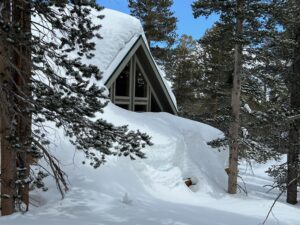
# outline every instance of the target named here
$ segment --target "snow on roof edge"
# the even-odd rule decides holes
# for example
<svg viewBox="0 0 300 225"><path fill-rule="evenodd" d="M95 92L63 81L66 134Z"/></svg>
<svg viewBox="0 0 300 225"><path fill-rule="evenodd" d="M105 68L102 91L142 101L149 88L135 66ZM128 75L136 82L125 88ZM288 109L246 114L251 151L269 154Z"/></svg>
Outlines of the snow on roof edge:
<svg viewBox="0 0 300 225"><path fill-rule="evenodd" d="M106 83L110 78L113 74L115 70L116 70L118 66L126 56L128 52L133 46L136 42L138 40L139 36L133 36L131 40L121 49L110 63L105 71L103 71L102 77L103 83Z"/></svg>
<svg viewBox="0 0 300 225"><path fill-rule="evenodd" d="M138 19L130 15L117 11L110 9L105 8L104 11L103 9L105 15L109 17L111 15L109 14L119 15L121 19L122 17L122 22L124 22L124 18L130 18L130 20L134 19L134 20L138 21L139 25L136 25L136 29L135 31L129 40L126 40L120 49L119 48L113 57L112 55L112 59L108 64L104 70L102 70L103 74L102 75L102 83L106 83L112 75L113 73L133 46L140 36L143 40L145 44L148 49L150 55L161 78L169 96L176 110L178 111L177 106L177 102L174 94L170 86L165 78L165 72L160 69L157 64L150 50L144 31L140 22ZM106 25L110 22L106 21ZM101 29L103 29L102 27L100 30L100 35L101 33Z"/></svg>

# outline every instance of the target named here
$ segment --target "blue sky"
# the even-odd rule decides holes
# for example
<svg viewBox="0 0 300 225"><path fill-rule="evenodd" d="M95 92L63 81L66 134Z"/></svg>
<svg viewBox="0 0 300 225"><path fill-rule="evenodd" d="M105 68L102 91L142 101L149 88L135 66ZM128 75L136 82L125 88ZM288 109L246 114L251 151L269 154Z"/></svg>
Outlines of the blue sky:
<svg viewBox="0 0 300 225"><path fill-rule="evenodd" d="M211 27L213 23L217 20L217 16L212 16L207 19L203 18L194 19L192 12L191 5L194 0L174 0L174 4L172 9L175 13L175 15L178 19L177 28L177 32L180 36L183 34L187 34L193 36L194 39L198 39L204 34L205 30ZM129 2L126 0L97 0L98 3L104 7L113 9L129 14L130 12L127 6Z"/></svg>

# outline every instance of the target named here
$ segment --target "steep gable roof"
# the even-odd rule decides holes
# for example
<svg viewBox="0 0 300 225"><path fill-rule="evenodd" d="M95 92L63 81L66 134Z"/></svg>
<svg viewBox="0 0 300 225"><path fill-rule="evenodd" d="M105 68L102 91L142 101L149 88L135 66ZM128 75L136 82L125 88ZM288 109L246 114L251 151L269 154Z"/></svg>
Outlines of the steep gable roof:
<svg viewBox="0 0 300 225"><path fill-rule="evenodd" d="M142 26L139 20L129 15L110 9L105 9L96 14L93 11L95 18L99 14L104 15L104 19L97 19L93 22L101 24L100 34L103 38L95 40L96 48L96 54L94 58L92 58L90 62L99 66L99 67L103 73L102 83L107 84L114 73L118 68L121 63L135 47L141 46L146 54L149 61L155 73L157 82L160 84L168 100L172 106L172 111L177 112L176 99L170 87L164 77L164 73L159 68L155 62L150 52Z"/></svg>

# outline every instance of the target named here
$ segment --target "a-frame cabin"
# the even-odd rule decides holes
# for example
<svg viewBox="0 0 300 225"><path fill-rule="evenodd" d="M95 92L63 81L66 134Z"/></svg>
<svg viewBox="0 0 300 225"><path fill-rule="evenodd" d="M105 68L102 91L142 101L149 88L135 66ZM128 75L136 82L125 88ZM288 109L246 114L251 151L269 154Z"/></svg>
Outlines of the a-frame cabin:
<svg viewBox="0 0 300 225"><path fill-rule="evenodd" d="M175 115L177 112L176 107L161 76L161 72L157 67L142 36L140 36L129 51L122 61L115 70L111 76L106 82L105 84L109 89L112 102L122 108L133 111L142 112L168 112Z"/></svg>
<svg viewBox="0 0 300 225"><path fill-rule="evenodd" d="M103 34L103 39L96 43L96 51L100 50L102 54L110 53L113 57L108 57L103 66L104 70L103 82L109 90L110 94L110 98L113 103L118 106L128 110L140 112L166 112L177 115L176 101L174 96L164 77L164 72L160 70L152 56L147 43L140 21L133 17L113 10L104 9L104 19L99 22L103 24L101 29ZM102 64L100 62L100 69Z"/></svg>

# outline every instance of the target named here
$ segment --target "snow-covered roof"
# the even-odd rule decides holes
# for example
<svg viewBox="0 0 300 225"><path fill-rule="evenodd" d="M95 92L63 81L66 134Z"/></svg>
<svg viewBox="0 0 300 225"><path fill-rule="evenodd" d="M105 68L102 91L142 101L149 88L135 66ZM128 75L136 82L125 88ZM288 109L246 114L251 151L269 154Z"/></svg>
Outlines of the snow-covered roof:
<svg viewBox="0 0 300 225"><path fill-rule="evenodd" d="M105 9L100 11L100 15L104 15L104 19L96 19L95 23L101 24L100 33L102 39L98 39L94 40L96 44L96 55L92 60L93 64L97 64L103 73L103 84L107 81L115 69L119 64L126 54L130 48L140 36L144 34L142 26L139 20L132 16L113 10L109 9ZM99 12L92 11L95 13L99 14Z"/></svg>
<svg viewBox="0 0 300 225"><path fill-rule="evenodd" d="M96 52L95 57L91 59L90 63L98 65L102 72L102 82L105 83L111 76L128 52L136 42L141 36L147 45L147 41L140 21L136 18L127 14L117 11L105 8L99 12L93 11L95 18L94 22L101 24L100 33L102 39L95 39L96 48ZM169 85L164 77L164 72L159 69L157 65L156 66L159 73L169 95L173 103L176 107L176 100L174 95ZM105 15L103 19L96 18L98 14Z"/></svg>

